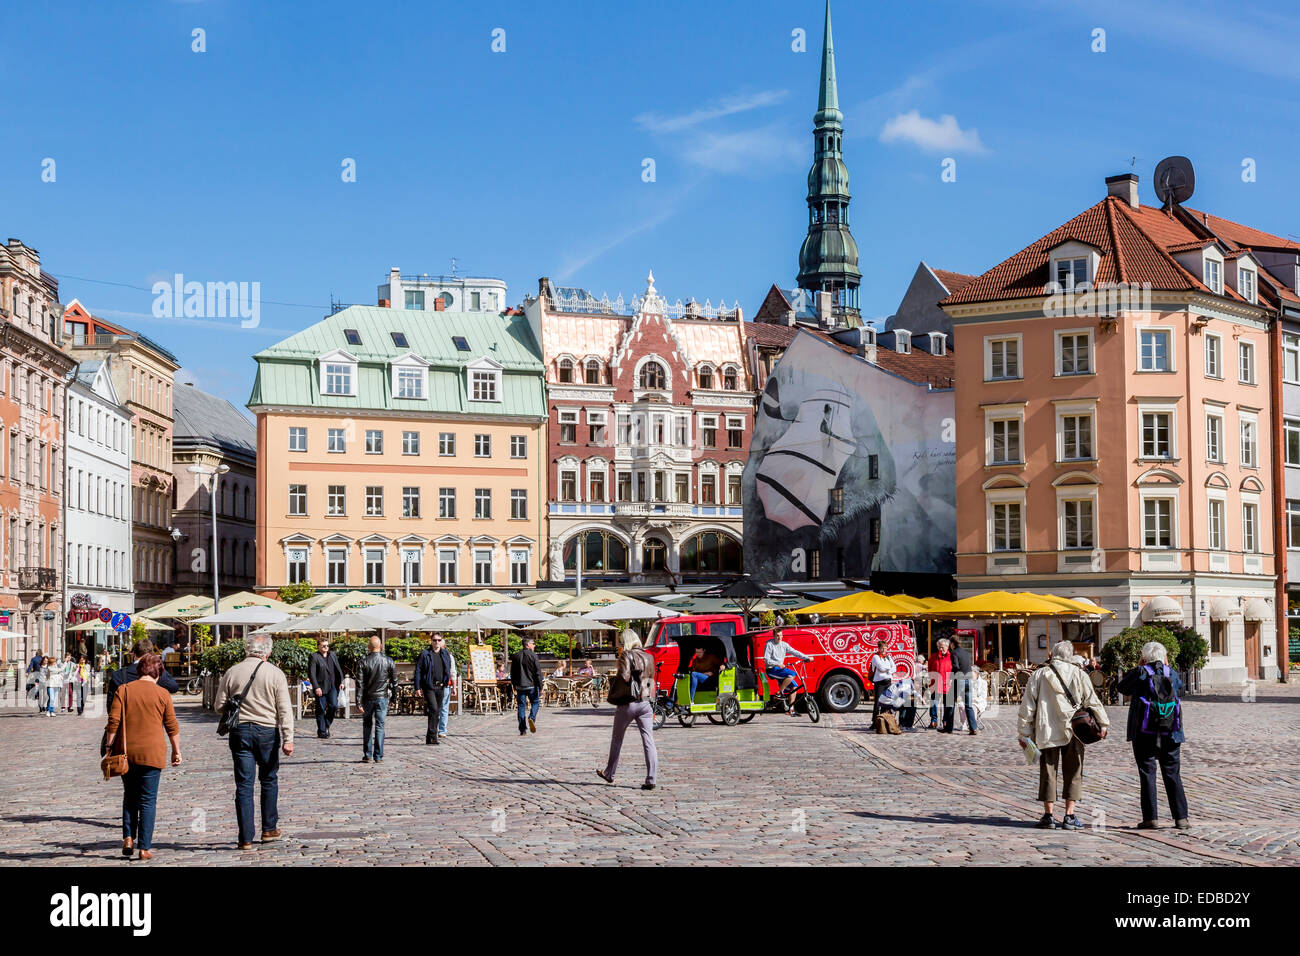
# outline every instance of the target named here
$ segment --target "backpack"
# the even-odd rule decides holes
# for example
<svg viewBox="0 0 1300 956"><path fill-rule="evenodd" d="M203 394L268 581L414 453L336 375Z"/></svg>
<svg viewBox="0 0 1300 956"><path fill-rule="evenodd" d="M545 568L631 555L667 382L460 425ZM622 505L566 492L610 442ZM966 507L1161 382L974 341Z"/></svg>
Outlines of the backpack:
<svg viewBox="0 0 1300 956"><path fill-rule="evenodd" d="M1138 697L1142 708L1142 717L1139 727L1140 733L1160 735L1169 735L1181 729L1181 703L1174 691L1170 670L1166 663L1158 674L1149 664L1143 668L1148 678L1149 694Z"/></svg>

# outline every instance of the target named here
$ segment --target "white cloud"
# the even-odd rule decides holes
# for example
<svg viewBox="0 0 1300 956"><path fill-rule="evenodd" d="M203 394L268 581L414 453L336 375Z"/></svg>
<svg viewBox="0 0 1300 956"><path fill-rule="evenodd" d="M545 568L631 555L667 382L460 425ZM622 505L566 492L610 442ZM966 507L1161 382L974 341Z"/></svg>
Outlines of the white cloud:
<svg viewBox="0 0 1300 956"><path fill-rule="evenodd" d="M733 132L702 132L680 143L684 159L694 165L720 173L753 173L772 167L801 162L806 158L807 150L803 141L790 135L788 131L777 124L764 127Z"/></svg>
<svg viewBox="0 0 1300 956"><path fill-rule="evenodd" d="M735 96L723 98L715 104L677 116L664 116L658 113L648 112L635 117L635 122L644 129L656 133L673 133L698 126L703 123L740 113L777 104L787 98L789 90L767 90L743 96Z"/></svg>
<svg viewBox="0 0 1300 956"><path fill-rule="evenodd" d="M954 116L949 114L942 115L937 121L921 116L917 109L894 117L886 122L879 139L884 143L909 142L924 150L937 152L956 153L960 152L987 153L988 149L982 144L977 129L962 130Z"/></svg>

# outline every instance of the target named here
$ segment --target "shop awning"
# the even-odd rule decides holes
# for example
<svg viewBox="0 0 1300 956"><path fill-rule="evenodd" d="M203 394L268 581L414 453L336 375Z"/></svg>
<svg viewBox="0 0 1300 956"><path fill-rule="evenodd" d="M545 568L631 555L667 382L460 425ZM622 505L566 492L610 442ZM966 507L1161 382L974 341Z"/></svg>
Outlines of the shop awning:
<svg viewBox="0 0 1300 956"><path fill-rule="evenodd" d="M1149 599L1142 609L1141 616L1142 621L1147 623L1160 622L1184 622L1185 616L1181 603L1172 597L1164 596L1157 596Z"/></svg>
<svg viewBox="0 0 1300 956"><path fill-rule="evenodd" d="M1236 601L1230 598L1220 597L1211 600L1209 606L1209 616L1211 621L1226 621L1235 616L1240 615L1241 611Z"/></svg>
<svg viewBox="0 0 1300 956"><path fill-rule="evenodd" d="M1271 603L1264 598L1251 598L1244 605L1244 620L1255 622L1270 622L1274 620L1274 611Z"/></svg>

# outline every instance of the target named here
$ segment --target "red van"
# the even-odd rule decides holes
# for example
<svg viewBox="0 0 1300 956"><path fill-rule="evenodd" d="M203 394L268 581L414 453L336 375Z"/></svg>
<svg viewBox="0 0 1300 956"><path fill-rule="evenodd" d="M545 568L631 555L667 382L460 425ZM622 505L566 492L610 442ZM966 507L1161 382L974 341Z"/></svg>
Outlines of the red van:
<svg viewBox="0 0 1300 956"><path fill-rule="evenodd" d="M805 666L809 691L817 695L823 709L836 712L853 711L871 686L870 678L870 659L876 652L878 639L887 639L898 670L898 678L914 678L917 670L914 636L909 622L857 622L786 625L782 628L783 638L793 647L814 659ZM679 663L677 636L702 633L734 635L743 632L742 616L735 614L711 614L663 618L655 623L645 648L655 661L657 686L661 692L672 687ZM765 629L754 632L756 657L760 658L773 631ZM775 693L778 689L776 680L769 680L769 691Z"/></svg>

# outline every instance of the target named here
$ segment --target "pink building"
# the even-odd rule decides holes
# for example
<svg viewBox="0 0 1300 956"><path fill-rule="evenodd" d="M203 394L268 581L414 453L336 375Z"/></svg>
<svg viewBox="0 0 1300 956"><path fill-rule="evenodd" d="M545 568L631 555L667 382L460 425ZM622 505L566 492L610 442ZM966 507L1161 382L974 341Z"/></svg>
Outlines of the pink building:
<svg viewBox="0 0 1300 956"><path fill-rule="evenodd" d="M1220 684L1274 675L1280 656L1276 623L1273 505L1273 400L1270 370L1270 333L1279 302L1296 294L1266 272L1252 254L1209 228L1204 215L1176 204L1163 208L1139 205L1136 175L1110 177L1107 197L942 301L955 329L957 436L957 568L959 597L995 588L1084 597L1116 613L1101 624L1065 624L1065 634L1081 642L1103 642L1124 627L1144 621L1196 627L1212 646L1202 682ZM1020 655L1042 661L1036 626Z"/></svg>

